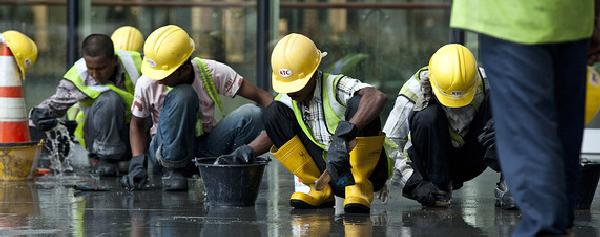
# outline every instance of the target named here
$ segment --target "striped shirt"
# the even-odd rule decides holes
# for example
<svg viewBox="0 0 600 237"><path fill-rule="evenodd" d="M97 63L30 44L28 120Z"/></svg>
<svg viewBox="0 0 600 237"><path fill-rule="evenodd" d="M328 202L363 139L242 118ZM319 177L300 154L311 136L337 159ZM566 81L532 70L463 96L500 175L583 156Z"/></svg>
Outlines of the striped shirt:
<svg viewBox="0 0 600 237"><path fill-rule="evenodd" d="M323 109L321 86L316 86L311 100L306 103L299 103L303 120L312 132L313 137L320 143L325 145L328 150L332 135L328 132L325 120L325 115ZM345 106L347 106L347 102L360 90L365 88L374 87L371 85L360 81L360 80L344 76L338 82L336 95L338 100ZM318 75L316 85L322 85L322 75ZM346 118L348 121L350 118Z"/></svg>

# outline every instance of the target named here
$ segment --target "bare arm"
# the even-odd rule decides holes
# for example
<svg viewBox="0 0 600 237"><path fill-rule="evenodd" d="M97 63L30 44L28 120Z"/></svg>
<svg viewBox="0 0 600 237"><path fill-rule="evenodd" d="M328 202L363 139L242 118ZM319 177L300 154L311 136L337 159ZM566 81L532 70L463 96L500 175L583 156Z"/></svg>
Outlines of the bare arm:
<svg viewBox="0 0 600 237"><path fill-rule="evenodd" d="M374 88L370 87L368 88L364 88L358 91L357 94L361 95L361 98L358 109L356 113L349 121L361 129L379 116L384 106L387 99L385 94Z"/></svg>
<svg viewBox="0 0 600 237"><path fill-rule="evenodd" d="M131 146L132 156L136 156L145 154L145 150L147 138L147 134L145 130L145 119L138 117L132 115L132 118L130 124L130 142Z"/></svg>
<svg viewBox="0 0 600 237"><path fill-rule="evenodd" d="M243 97L254 101L259 104L263 107L265 107L273 102L273 96L269 93L263 90L258 88L253 84L249 81L244 79L241 86L238 91L237 94Z"/></svg>
<svg viewBox="0 0 600 237"><path fill-rule="evenodd" d="M258 156L263 154L269 151L270 148L273 144L271 140L267 135L265 131L263 131L249 144L248 144L252 149L255 156Z"/></svg>

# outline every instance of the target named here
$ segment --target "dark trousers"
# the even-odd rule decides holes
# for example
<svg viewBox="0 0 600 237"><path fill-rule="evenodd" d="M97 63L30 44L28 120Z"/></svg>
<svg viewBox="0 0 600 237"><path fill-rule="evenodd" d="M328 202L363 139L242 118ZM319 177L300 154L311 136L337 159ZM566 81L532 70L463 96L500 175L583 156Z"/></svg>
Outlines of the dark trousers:
<svg viewBox="0 0 600 237"><path fill-rule="evenodd" d="M325 151L320 147L311 141L303 132L295 117L293 110L283 103L275 100L271 105L267 107L263 117L266 132L276 147L280 147L297 135L302 143L317 165L322 174L325 169L326 161L324 155ZM382 150L380 158L374 171L369 179L374 184L374 190L377 191L382 188L388 177L387 159L383 150ZM380 134L381 130L381 123L379 117L359 131L359 136L376 136ZM357 112L360 100L360 96L355 96L348 101L345 117L347 121ZM336 196L345 197L345 187L338 187L334 185L335 181L333 179L330 183Z"/></svg>
<svg viewBox="0 0 600 237"><path fill-rule="evenodd" d="M478 176L484 171L487 166L484 158L485 152L485 148L478 142L477 138L482 132L483 128L492 115L489 107L488 98L486 97L478 110L469 127L469 131L463 139L465 143L462 147L458 148L453 147L450 136L448 120L442 106L434 98L424 110L412 112L409 116L409 124L412 147L407 150L412 163L413 170L420 179L410 179L403 191L405 192L410 191L418 186L422 182L430 182L436 185L443 190L457 189L462 187L463 183L472 179Z"/></svg>
<svg viewBox="0 0 600 237"><path fill-rule="evenodd" d="M87 149L91 156L101 159L117 161L130 158L129 125L125 119L126 105L122 98L116 92L108 91L103 93L95 99L91 107L87 109L84 131Z"/></svg>
<svg viewBox="0 0 600 237"><path fill-rule="evenodd" d="M514 198L522 213L522 220L512 235L517 236L533 236L540 233L557 234L564 234L566 229L573 225L573 219L575 184L579 171L579 156L584 125L584 113L587 39L557 44L535 45L522 45L484 35L479 35L481 58L489 79L496 130L497 149L502 169L508 185L512 190Z"/></svg>

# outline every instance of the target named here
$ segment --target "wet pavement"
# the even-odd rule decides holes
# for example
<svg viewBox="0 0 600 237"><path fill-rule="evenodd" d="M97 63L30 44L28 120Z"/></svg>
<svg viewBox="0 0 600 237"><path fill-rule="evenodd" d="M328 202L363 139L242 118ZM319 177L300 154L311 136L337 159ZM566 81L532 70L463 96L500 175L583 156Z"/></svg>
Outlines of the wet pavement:
<svg viewBox="0 0 600 237"><path fill-rule="evenodd" d="M489 170L473 181L466 183L464 187L455 193L451 208L423 208L416 202L400 197L400 191L393 188L391 200L385 205L376 200L370 215L350 215L335 217L333 209L315 210L292 210L287 201L293 189L293 178L277 162L271 162L265 170L258 199L254 207L212 207L203 197L201 188L193 188L187 192L164 192L159 189L129 192L121 189L116 178L108 179L98 179L84 175L76 177L52 178L39 178L34 182L0 183L0 236L24 235L29 236L238 236L431 236L508 236L519 218L519 211L506 211L494 207L493 190L499 176ZM591 211L577 211L574 231L578 236L600 236L600 192L597 192ZM109 187L110 191L80 191L90 187Z"/></svg>

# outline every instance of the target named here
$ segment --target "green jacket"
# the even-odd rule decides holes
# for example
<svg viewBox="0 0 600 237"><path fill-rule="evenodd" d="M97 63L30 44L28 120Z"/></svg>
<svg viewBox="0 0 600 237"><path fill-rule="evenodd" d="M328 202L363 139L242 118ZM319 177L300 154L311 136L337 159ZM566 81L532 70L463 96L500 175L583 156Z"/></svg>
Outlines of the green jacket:
<svg viewBox="0 0 600 237"><path fill-rule="evenodd" d="M460 28L502 39L525 44L555 43L589 38L592 34L594 25L594 0L453 0L450 24L452 28Z"/></svg>

